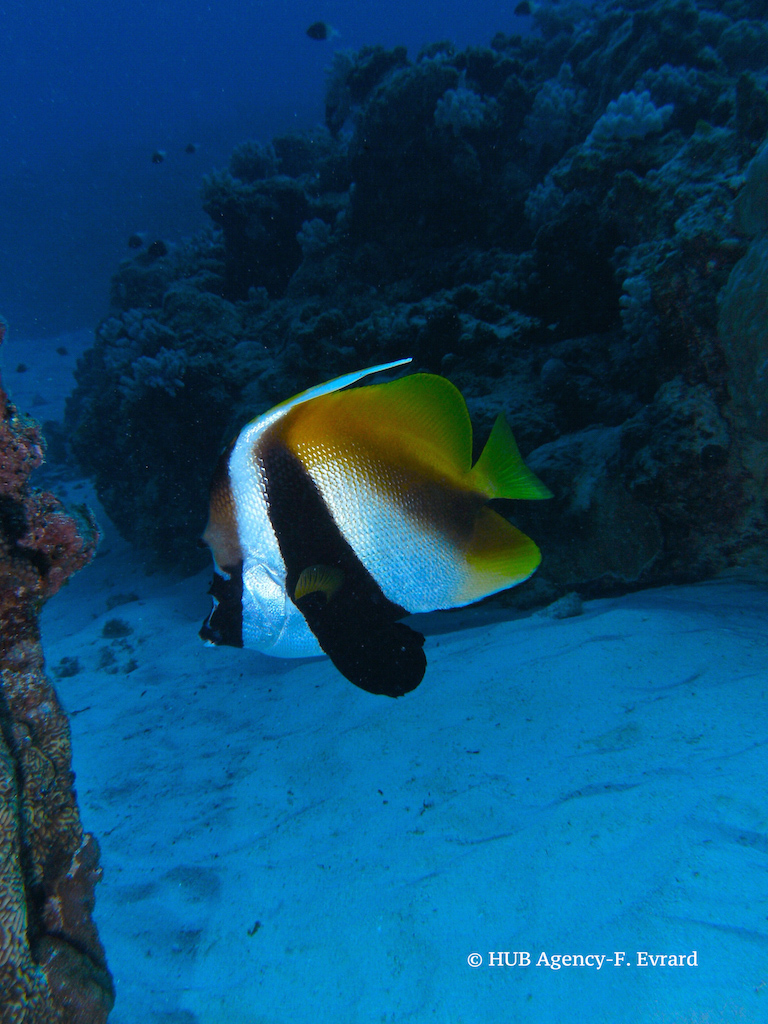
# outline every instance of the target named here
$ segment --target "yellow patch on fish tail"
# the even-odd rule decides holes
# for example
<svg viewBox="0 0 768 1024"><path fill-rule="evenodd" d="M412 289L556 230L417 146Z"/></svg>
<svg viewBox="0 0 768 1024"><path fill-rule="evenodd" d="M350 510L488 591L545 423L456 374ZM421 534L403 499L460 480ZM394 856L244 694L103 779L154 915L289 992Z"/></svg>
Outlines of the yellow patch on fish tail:
<svg viewBox="0 0 768 1024"><path fill-rule="evenodd" d="M552 493L524 463L510 428L502 414L498 415L488 440L472 471L472 478L478 490L491 498L528 499L543 499L552 497Z"/></svg>
<svg viewBox="0 0 768 1024"><path fill-rule="evenodd" d="M469 572L457 597L457 603L469 603L520 583L533 574L541 560L540 551L534 542L505 519L489 508L483 508L477 516L472 537L464 553Z"/></svg>

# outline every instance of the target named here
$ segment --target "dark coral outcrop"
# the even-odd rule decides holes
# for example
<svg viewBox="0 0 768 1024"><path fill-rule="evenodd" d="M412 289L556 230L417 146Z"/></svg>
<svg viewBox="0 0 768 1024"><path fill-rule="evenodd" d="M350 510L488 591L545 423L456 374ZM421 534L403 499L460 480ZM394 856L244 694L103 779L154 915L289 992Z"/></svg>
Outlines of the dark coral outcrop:
<svg viewBox="0 0 768 1024"><path fill-rule="evenodd" d="M98 535L96 525L85 508L68 512L54 496L30 488L29 475L43 461L43 441L35 423L23 416L9 403L0 384L0 758L0 1021L7 1024L103 1024L115 1000L112 982L92 916L95 886L100 876L98 843L82 829L73 788L69 724L52 685L46 676L37 620L41 604L93 557ZM0 322L0 344L6 329Z"/></svg>
<svg viewBox="0 0 768 1024"><path fill-rule="evenodd" d="M543 548L544 564L533 580L505 599L536 602L573 588L589 593L707 576L733 565L767 565L760 534L766 511L762 452L744 410L754 409L763 333L751 331L748 352L742 352L740 310L761 310L762 242L742 264L749 242L733 214L746 171L768 129L768 49L763 45L764 1L618 0L607 4L537 3L531 37L495 35L488 47L428 46L412 61L401 48L338 53L329 72L325 131L238 147L228 173L207 180L203 198L217 228L144 267L139 256L118 268L113 293L121 298L80 367L68 414L74 452L95 479L110 515L156 561L186 569L201 564L195 544L205 516L206 484L218 451L247 419L302 388L351 369L410 355L415 368L444 373L462 389L481 438L500 409L506 413L525 454L557 495L550 503L509 511Z"/></svg>

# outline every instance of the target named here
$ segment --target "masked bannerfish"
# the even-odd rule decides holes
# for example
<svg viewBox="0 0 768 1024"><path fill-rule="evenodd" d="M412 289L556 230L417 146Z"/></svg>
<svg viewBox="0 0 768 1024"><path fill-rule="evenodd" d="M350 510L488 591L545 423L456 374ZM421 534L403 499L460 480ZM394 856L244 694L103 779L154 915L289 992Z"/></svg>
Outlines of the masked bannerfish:
<svg viewBox="0 0 768 1024"><path fill-rule="evenodd" d="M213 608L199 634L207 642L252 648L281 658L327 654L342 674L368 692L399 696L417 687L425 672L424 637L398 620L408 614L462 606L524 581L541 562L537 545L486 504L492 498L546 499L551 493L524 464L505 419L499 415L479 460L472 466L472 429L464 397L446 378L422 372L384 383L343 390L366 376L411 362L404 359L346 375L292 397L246 425L221 457L212 482L209 520L203 537L214 557Z"/></svg>

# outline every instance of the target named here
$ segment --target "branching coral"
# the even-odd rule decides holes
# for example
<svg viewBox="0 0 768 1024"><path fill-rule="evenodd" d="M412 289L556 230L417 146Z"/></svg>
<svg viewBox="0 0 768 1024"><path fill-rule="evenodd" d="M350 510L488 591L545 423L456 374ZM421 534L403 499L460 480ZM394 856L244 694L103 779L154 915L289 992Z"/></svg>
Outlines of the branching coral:
<svg viewBox="0 0 768 1024"><path fill-rule="evenodd" d="M437 102L434 115L436 126L450 128L454 134L458 136L466 129L475 129L481 127L488 111L488 103L475 92L467 88L461 81L456 89L448 89Z"/></svg>
<svg viewBox="0 0 768 1024"><path fill-rule="evenodd" d="M161 348L154 357L141 356L132 363L130 373L121 377L119 388L124 397L130 401L139 401L146 392L156 389L162 390L172 396L184 385L183 377L187 366L188 360L184 351Z"/></svg>
<svg viewBox="0 0 768 1024"><path fill-rule="evenodd" d="M623 93L614 101L610 102L604 114L598 119L587 140L587 144L595 147L614 139L641 139L652 133L661 131L674 110L671 103L658 108L652 103L649 92L645 91L638 94L633 91Z"/></svg>
<svg viewBox="0 0 768 1024"><path fill-rule="evenodd" d="M273 147L269 145L264 145L258 142L250 141L237 146L230 157L230 170L232 175L244 182L250 183L267 178L277 173L278 163Z"/></svg>
<svg viewBox="0 0 768 1024"><path fill-rule="evenodd" d="M524 208L526 218L534 230L551 221L564 205L566 197L564 192L554 181L551 175L547 175L544 181L531 190L526 200Z"/></svg>
<svg viewBox="0 0 768 1024"><path fill-rule="evenodd" d="M300 230L297 234L297 239L301 247L302 253L305 258L320 255L330 243L332 234L332 229L330 225L320 218L314 218L303 223Z"/></svg>
<svg viewBox="0 0 768 1024"><path fill-rule="evenodd" d="M547 146L556 158L573 139L576 126L583 113L583 91L577 89L570 64L564 63L561 68L557 77L546 82L536 95L531 112L526 116L522 136L524 141L539 154Z"/></svg>
<svg viewBox="0 0 768 1024"><path fill-rule="evenodd" d="M349 117L353 109L361 104L391 70L407 65L406 50L401 46L388 51L380 46L367 46L355 53L336 51L328 74L326 90L326 125L333 136L337 135Z"/></svg>
<svg viewBox="0 0 768 1024"><path fill-rule="evenodd" d="M623 293L620 298L622 324L627 335L635 341L643 343L647 349L653 346L657 340L659 323L652 307L652 293L650 283L643 274L626 277L623 283Z"/></svg>
<svg viewBox="0 0 768 1024"><path fill-rule="evenodd" d="M732 71L756 70L768 66L768 28L763 21L739 20L725 30L720 37L717 50Z"/></svg>

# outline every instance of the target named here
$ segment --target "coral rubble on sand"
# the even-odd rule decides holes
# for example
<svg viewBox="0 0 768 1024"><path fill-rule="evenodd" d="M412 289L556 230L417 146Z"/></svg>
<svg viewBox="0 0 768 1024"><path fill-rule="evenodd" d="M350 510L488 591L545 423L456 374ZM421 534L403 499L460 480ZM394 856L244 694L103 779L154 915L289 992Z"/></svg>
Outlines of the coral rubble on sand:
<svg viewBox="0 0 768 1024"><path fill-rule="evenodd" d="M438 42L410 61L402 48L336 54L328 79L325 129L238 148L227 171L206 178L203 202L214 226L194 241L125 261L113 278L113 309L79 367L68 414L76 456L96 480L101 498L122 531L167 565L193 567L205 513L207 484L217 453L245 421L304 387L366 365L413 355L415 368L446 374L467 395L479 438L504 409L526 457L557 495L550 504L513 513L544 550L543 569L510 600L539 602L574 589L597 595L618 587L697 579L734 565L765 566L766 443L747 421L761 390L764 330L751 329L748 353L739 351L744 310L764 310L760 239L740 265L765 210L758 197L738 200L739 192L763 178L764 156L751 165L768 130L768 61L762 0L723 5L701 0L618 1L610 4L538 4L535 36L495 36L489 47L463 50Z"/></svg>
<svg viewBox="0 0 768 1024"><path fill-rule="evenodd" d="M60 589L68 577L91 560L99 534L87 509L69 513L53 495L30 489L28 476L43 461L43 441L35 423L19 414L0 387L0 1020L22 1024L100 1024L106 1019L114 999L112 982L92 917L95 885L100 876L98 843L82 829L73 788L69 725L53 687L44 673L38 623L41 604ZM6 329L0 322L0 344Z"/></svg>

